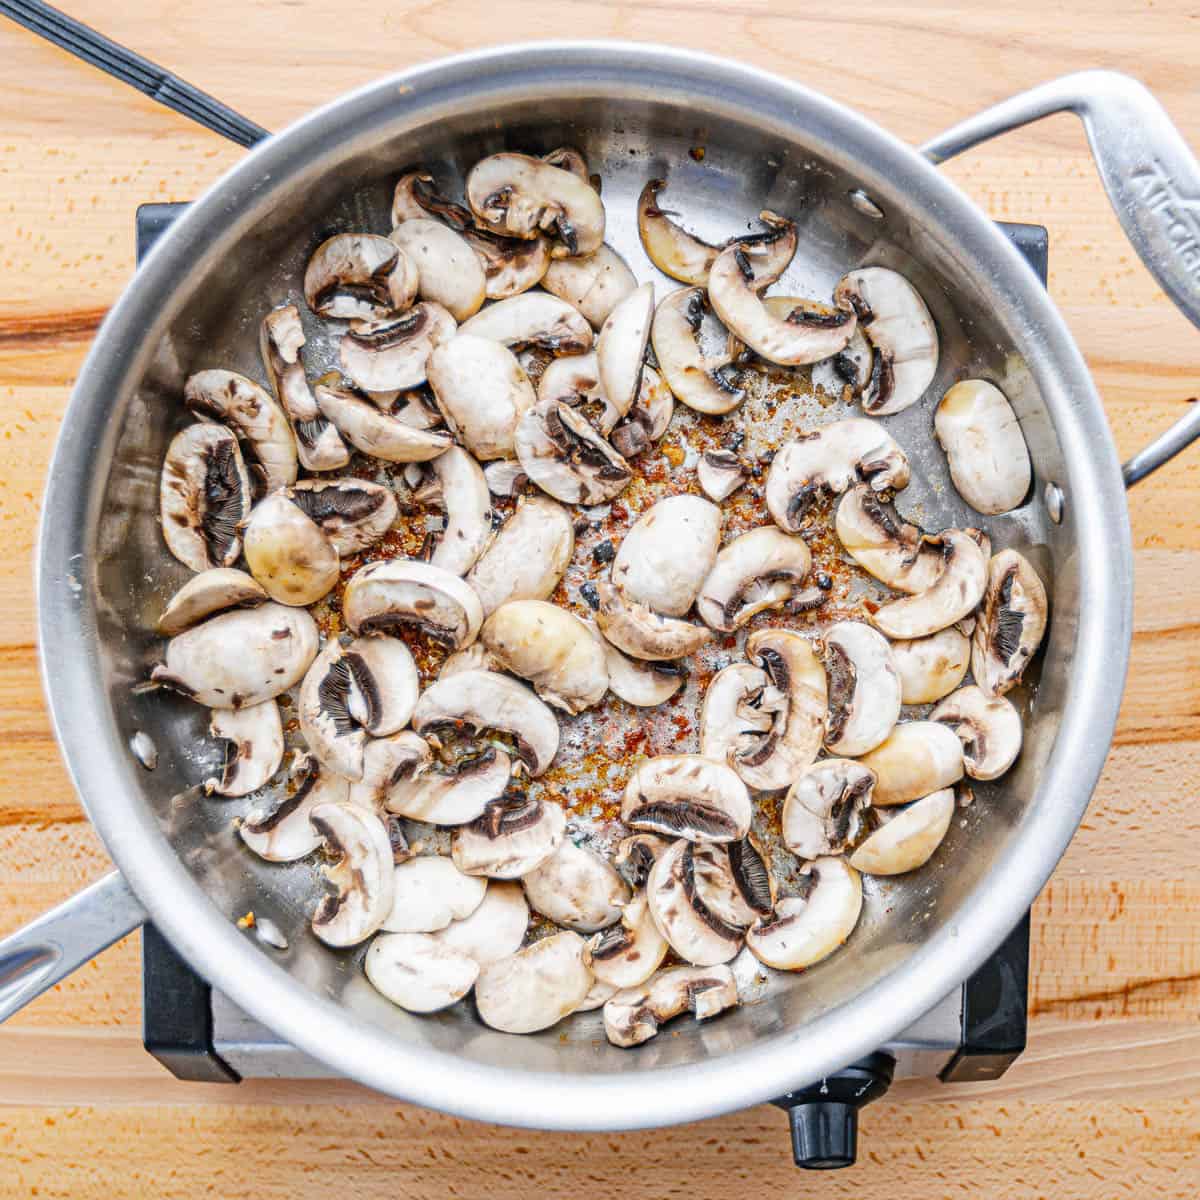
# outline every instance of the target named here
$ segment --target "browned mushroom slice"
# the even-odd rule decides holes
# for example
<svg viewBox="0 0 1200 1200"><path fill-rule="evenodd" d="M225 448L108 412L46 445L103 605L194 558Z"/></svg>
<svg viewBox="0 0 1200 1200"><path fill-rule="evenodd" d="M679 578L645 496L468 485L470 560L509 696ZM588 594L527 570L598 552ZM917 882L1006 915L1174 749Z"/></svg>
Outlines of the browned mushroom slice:
<svg viewBox="0 0 1200 1200"><path fill-rule="evenodd" d="M627 602L610 582L602 581L596 587L597 602L596 621L604 637L620 650L634 658L651 661L671 661L687 657L713 638L709 628L683 620L664 616L643 605Z"/></svg>
<svg viewBox="0 0 1200 1200"><path fill-rule="evenodd" d="M552 262L549 243L544 237L527 240L503 237L482 229L470 228L463 230L463 235L478 257L484 269L487 299L500 300L519 295L542 282Z"/></svg>
<svg viewBox="0 0 1200 1200"><path fill-rule="evenodd" d="M408 308L416 297L418 284L416 265L390 240L375 234L337 234L322 243L310 258L304 277L304 295L309 308L320 316L339 319L380 320Z"/></svg>
<svg viewBox="0 0 1200 1200"><path fill-rule="evenodd" d="M341 365L347 376L359 387L371 394L389 396L393 393L414 389L426 381L428 361L435 347L455 336L456 321L444 307L431 301L424 301L402 314L373 322L354 321L340 342L339 351Z"/></svg>
<svg viewBox="0 0 1200 1200"><path fill-rule="evenodd" d="M324 533L282 490L269 495L255 506L246 525L244 543L246 561L251 573L275 601L286 604L304 606L315 602L330 592L339 579L340 562L338 553Z"/></svg>

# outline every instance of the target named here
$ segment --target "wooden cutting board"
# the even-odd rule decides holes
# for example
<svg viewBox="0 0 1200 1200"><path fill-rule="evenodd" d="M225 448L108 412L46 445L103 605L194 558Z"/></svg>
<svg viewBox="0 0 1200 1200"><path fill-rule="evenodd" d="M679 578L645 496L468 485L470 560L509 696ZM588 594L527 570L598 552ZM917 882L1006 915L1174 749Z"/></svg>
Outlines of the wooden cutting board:
<svg viewBox="0 0 1200 1200"><path fill-rule="evenodd" d="M987 1086L904 1085L865 1114L861 1164L851 1173L797 1179L787 1157L782 1114L767 1108L655 1134L580 1136L499 1131L388 1102L347 1084L252 1083L226 1088L176 1083L140 1049L138 939L128 938L0 1030L0 1194L72 1197L316 1196L332 1188L356 1197L495 1197L727 1196L730 1186L763 1194L930 1196L1194 1197L1200 1188L1200 933L1200 640L1195 595L1200 566L1200 448L1155 475L1131 496L1138 593L1133 662L1113 751L1085 823L1034 911L1031 1048L1004 1080ZM1200 147L1200 94L1195 85L1196 14L1182 3L1073 6L1070 12L1023 0L1005 5L882 3L821 17L821 7L771 0L515 3L433 0L364 4L65 0L74 15L169 67L271 129L380 73L507 38L557 35L664 41L734 57L817 87L916 142L980 107L1059 73L1096 65L1131 70L1154 89L1192 143ZM108 869L60 763L40 694L35 653L31 559L46 464L67 394L98 323L133 270L133 210L140 201L194 199L242 153L0 19L0 411L0 927L11 929ZM1128 455L1179 417L1199 392L1196 331L1175 312L1120 237L1073 118L1059 117L976 151L947 170L992 217L1049 226L1052 292L1094 370L1121 455Z"/></svg>

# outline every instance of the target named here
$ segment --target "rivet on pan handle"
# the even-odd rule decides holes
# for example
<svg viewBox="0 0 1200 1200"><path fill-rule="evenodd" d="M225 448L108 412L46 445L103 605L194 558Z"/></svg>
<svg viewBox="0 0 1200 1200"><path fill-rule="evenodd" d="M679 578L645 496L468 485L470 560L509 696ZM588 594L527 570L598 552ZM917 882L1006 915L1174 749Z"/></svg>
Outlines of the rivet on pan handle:
<svg viewBox="0 0 1200 1200"><path fill-rule="evenodd" d="M921 151L936 165L993 137L1052 114L1069 111L1081 118L1105 190L1131 244L1169 297L1192 322L1200 328L1200 164L1160 104L1140 82L1119 72L1092 70L1067 75L1010 98L958 124L925 144ZM1123 473L1127 488L1138 482L1200 437L1200 409L1198 405L1163 435L1124 464Z"/></svg>

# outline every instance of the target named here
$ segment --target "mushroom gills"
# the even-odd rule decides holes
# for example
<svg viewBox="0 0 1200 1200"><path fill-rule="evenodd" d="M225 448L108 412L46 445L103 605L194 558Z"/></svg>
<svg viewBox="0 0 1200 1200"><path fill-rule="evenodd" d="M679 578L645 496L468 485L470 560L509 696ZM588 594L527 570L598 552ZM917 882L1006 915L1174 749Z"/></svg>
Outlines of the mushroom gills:
<svg viewBox="0 0 1200 1200"><path fill-rule="evenodd" d="M829 700L825 739L826 748L833 754L845 757L856 757L878 746L889 735L899 718L902 701L900 677L893 663L889 644L883 636L862 622L844 621L831 626L824 638Z"/></svg>
<svg viewBox="0 0 1200 1200"><path fill-rule="evenodd" d="M662 1023L690 1010L698 1021L708 1019L738 1004L737 986L732 971L724 964L708 967L673 967L661 971L642 984L617 991L605 1004L603 1015L606 1038L615 1046L630 1047L643 1043L656 1035Z"/></svg>
<svg viewBox="0 0 1200 1200"><path fill-rule="evenodd" d="M727 355L707 356L701 351L698 340L705 309L705 294L701 288L684 288L670 293L658 304L652 324L651 339L656 360L665 381L677 400L696 411L710 415L720 415L730 412L742 402L746 393L732 378L731 358Z"/></svg>
<svg viewBox="0 0 1200 1200"><path fill-rule="evenodd" d="M1042 641L1048 617L1048 602L1045 587L1033 566L1015 550L1007 549L995 554L989 562L981 614L973 633L971 663L975 681L988 696L1002 696L1019 683L1026 668Z"/></svg>
<svg viewBox="0 0 1200 1200"><path fill-rule="evenodd" d="M333 236L320 244L309 259L303 282L304 295L309 308L319 316L337 319L379 320L408 308L416 297L418 282L416 265L389 239L371 234L346 233Z"/></svg>
<svg viewBox="0 0 1200 1200"><path fill-rule="evenodd" d="M558 355L577 355L591 350L593 338L592 327L575 307L564 300L545 293L526 293L495 302L473 316L460 327L460 334L491 338L515 351L536 348Z"/></svg>
<svg viewBox="0 0 1200 1200"><path fill-rule="evenodd" d="M238 826L239 835L248 848L268 862L292 862L310 855L321 843L321 837L309 822L309 814L315 806L323 804L346 804L349 800L349 781L326 769L311 755L301 754L295 761L288 792L269 809L259 810L247 815Z"/></svg>
<svg viewBox="0 0 1200 1200"><path fill-rule="evenodd" d="M633 476L628 464L596 431L585 418L560 401L537 401L519 420L514 436L516 454L528 478L552 497L565 503L592 505L612 500L628 485Z"/></svg>
<svg viewBox="0 0 1200 1200"><path fill-rule="evenodd" d="M348 442L363 453L385 461L401 463L425 462L437 457L451 445L451 439L444 434L422 430L385 413L350 389L318 382L315 393L320 410L338 429Z"/></svg>
<svg viewBox="0 0 1200 1200"><path fill-rule="evenodd" d="M810 860L843 853L857 844L866 832L866 813L870 806L877 775L869 766L848 759L828 758L812 763L797 776L787 794L781 816L781 836L786 847L801 859Z"/></svg>
<svg viewBox="0 0 1200 1200"><path fill-rule="evenodd" d="M584 962L598 980L617 988L635 987L650 977L664 959L669 947L653 921L644 890L640 890L623 906L618 923L614 923L589 939L584 955Z"/></svg>
<svg viewBox="0 0 1200 1200"><path fill-rule="evenodd" d="M209 730L210 736L225 741L226 749L221 775L205 780L205 793L232 797L244 796L264 786L279 768L284 751L283 733L278 706L274 698L239 709L213 709Z"/></svg>
<svg viewBox="0 0 1200 1200"><path fill-rule="evenodd" d="M662 616L643 605L626 602L611 582L603 581L596 585L597 598L596 619L603 636L621 651L637 659L652 661L668 661L687 657L713 638L710 629L679 619Z"/></svg>
<svg viewBox="0 0 1200 1200"><path fill-rule="evenodd" d="M373 397L390 397L395 393L415 389L426 382L430 356L435 348L455 335L457 326L453 317L444 307L432 301L424 301L403 314L375 321L353 321L339 342L339 360L343 370L353 383Z"/></svg>
<svg viewBox="0 0 1200 1200"><path fill-rule="evenodd" d="M652 757L635 768L628 779L622 802L622 819L629 827L671 837L706 842L730 842L744 837L749 830L752 810L745 784L729 766L706 759L698 755L681 754Z"/></svg>
<svg viewBox="0 0 1200 1200"><path fill-rule="evenodd" d="M404 624L414 624L433 639L456 649L461 649L475 640L484 619L480 602L471 586L454 573L428 563L409 559L389 559L370 563L360 568L347 583L342 602L342 613L345 624L352 632L365 634L384 633Z"/></svg>
<svg viewBox="0 0 1200 1200"><path fill-rule="evenodd" d="M661 935L681 958L696 966L711 966L731 960L742 946L743 929L724 920L708 907L697 890L696 874L699 849L691 842L681 840L674 843L655 863L646 884L646 897L652 918Z"/></svg>
<svg viewBox="0 0 1200 1200"><path fill-rule="evenodd" d="M324 803L315 805L309 812L310 823L321 838L332 860L324 869L325 878L336 888L319 902L311 922L314 935L332 947L349 947L363 942L381 927L391 909L393 896L393 852L386 828L379 817L355 805Z"/></svg>
<svg viewBox="0 0 1200 1200"><path fill-rule="evenodd" d="M882 500L867 484L858 484L847 491L838 505L835 518L835 529L841 544L860 567L891 588L911 595L928 590L936 581L944 565L944 558L940 547L917 527L901 518L892 505Z"/></svg>
<svg viewBox="0 0 1200 1200"><path fill-rule="evenodd" d="M697 612L708 627L720 632L731 632L743 626L760 612L782 606L795 596L808 574L811 564L811 553L802 538L790 536L771 526L761 526L739 535L717 554L715 563L705 579L696 603Z"/></svg>
<svg viewBox="0 0 1200 1200"><path fill-rule="evenodd" d="M1009 769L1020 753L1023 735L1020 714L1005 696L989 697L979 686L969 686L955 691L934 708L928 719L947 725L958 735L963 748L965 774L974 779L989 780L997 778Z"/></svg>
<svg viewBox="0 0 1200 1200"><path fill-rule="evenodd" d="M926 591L889 602L873 613L872 620L880 631L889 637L909 640L931 635L970 615L978 605L984 594L988 577L987 553L971 531L949 529L933 539L942 557L942 570Z"/></svg>
<svg viewBox="0 0 1200 1200"><path fill-rule="evenodd" d="M290 498L326 535L340 556L345 557L362 551L374 544L390 530L398 517L398 504L392 490L384 485L352 477L299 481L291 491Z"/></svg>

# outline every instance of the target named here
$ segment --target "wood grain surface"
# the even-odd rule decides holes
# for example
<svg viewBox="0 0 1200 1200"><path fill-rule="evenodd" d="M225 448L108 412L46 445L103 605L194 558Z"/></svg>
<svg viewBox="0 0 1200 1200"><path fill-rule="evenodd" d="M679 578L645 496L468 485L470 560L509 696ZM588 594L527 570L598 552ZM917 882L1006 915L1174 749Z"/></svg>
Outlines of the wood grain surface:
<svg viewBox="0 0 1200 1200"><path fill-rule="evenodd" d="M990 1085L905 1084L865 1114L862 1161L854 1172L797 1179L786 1152L782 1115L768 1108L657 1133L582 1137L501 1131L398 1105L348 1084L253 1083L219 1088L174 1082L139 1046L139 946L131 937L23 1012L0 1033L0 1195L55 1197L311 1197L329 1192L365 1197L718 1197L729 1193L895 1197L1195 1197L1200 1190L1200 810L1200 637L1194 601L1200 570L1200 452L1192 451L1132 493L1137 599L1133 663L1111 758L1082 828L1034 911L1031 1046L1006 1079ZM412 0L334 5L303 0L128 0L65 0L71 12L274 129L379 73L501 40L555 35L655 40L721 53L815 86L916 142L982 106L1062 72L1098 65L1128 70L1149 83L1193 145L1200 145L1200 97L1194 67L1200 17L1187 3L961 4L878 3L821 16L822 6L775 0L560 0L556 3ZM41 492L56 425L95 328L132 273L135 205L196 197L242 152L0 19L0 404L5 415L0 464L0 928L11 929L102 873L108 864L60 764L37 680L31 562ZM1195 331L1171 306L1121 239L1074 120L1061 116L992 144L949 166L948 173L994 218L1043 222L1051 231L1051 289L1095 374L1119 450L1126 456L1181 415L1198 395Z"/></svg>

